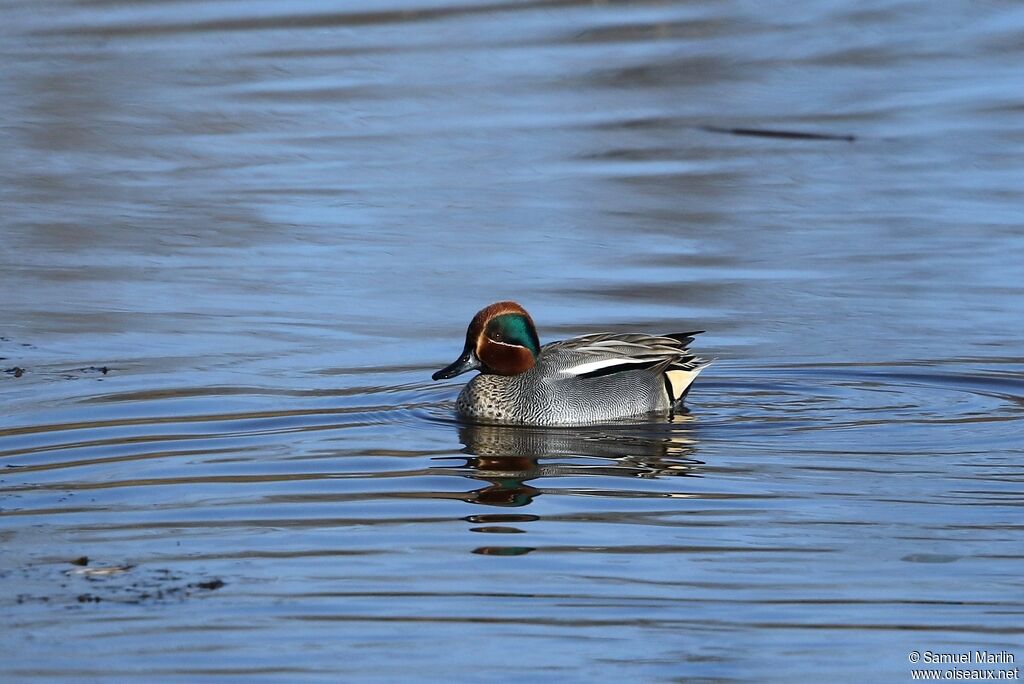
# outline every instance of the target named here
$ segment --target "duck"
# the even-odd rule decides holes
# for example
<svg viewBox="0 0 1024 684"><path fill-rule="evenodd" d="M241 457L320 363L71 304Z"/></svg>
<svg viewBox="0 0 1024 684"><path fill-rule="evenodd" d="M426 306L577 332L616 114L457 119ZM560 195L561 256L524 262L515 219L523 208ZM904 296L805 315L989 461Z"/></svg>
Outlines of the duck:
<svg viewBox="0 0 1024 684"><path fill-rule="evenodd" d="M474 315L467 330L464 348L457 360L432 375L434 381L449 379L474 370L480 373L464 386L456 401L456 414L473 422L531 425L582 425L654 414L670 414L681 406L696 377L710 362L691 353L688 346L701 331L653 335L641 333L593 333L541 345L533 319L521 305L513 301L500 301L487 306Z"/></svg>

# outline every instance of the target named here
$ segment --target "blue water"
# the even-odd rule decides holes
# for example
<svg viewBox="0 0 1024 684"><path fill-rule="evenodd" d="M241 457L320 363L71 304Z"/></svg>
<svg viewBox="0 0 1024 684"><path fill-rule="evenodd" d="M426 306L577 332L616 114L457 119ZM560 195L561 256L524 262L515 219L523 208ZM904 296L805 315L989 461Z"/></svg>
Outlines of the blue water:
<svg viewBox="0 0 1024 684"><path fill-rule="evenodd" d="M0 293L0 611L0 671L5 681L223 680L252 681L910 681L909 652L1009 651L1024 660L1024 583L1020 578L1024 500L1024 264L1022 75L1024 12L1015 3L862 3L508 2L80 2L5 2L0 23ZM460 383L428 379L460 352L468 319L486 303L509 297L529 308L544 342L594 330L706 330L693 347L715 361L689 393L688 412L667 421L552 430L459 425L451 411ZM835 137L738 135L751 130Z"/></svg>

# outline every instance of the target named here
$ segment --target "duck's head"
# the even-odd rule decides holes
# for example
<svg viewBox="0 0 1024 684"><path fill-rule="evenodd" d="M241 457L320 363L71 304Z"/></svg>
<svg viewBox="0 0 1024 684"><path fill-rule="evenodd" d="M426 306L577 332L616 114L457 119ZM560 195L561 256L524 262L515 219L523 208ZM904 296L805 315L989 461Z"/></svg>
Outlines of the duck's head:
<svg viewBox="0 0 1024 684"><path fill-rule="evenodd" d="M455 362L432 375L433 380L447 379L471 370L479 370L483 373L502 375L515 375L525 372L534 366L540 351L540 344L533 321L524 308L515 302L504 301L487 306L475 315L468 328L463 352Z"/></svg>

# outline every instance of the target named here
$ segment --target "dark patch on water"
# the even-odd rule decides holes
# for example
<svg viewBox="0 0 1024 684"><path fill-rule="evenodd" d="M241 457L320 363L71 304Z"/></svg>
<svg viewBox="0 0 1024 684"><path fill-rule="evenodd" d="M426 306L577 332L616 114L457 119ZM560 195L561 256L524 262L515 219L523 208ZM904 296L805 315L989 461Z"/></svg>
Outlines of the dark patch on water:
<svg viewBox="0 0 1024 684"><path fill-rule="evenodd" d="M150 568L131 564L115 565L90 565L88 557L82 556L69 562L77 568L55 574L51 565L28 565L13 572L15 576L20 577L22 582L38 587L34 593L19 593L15 598L16 605L41 604L67 608L82 604L111 603L125 605L156 605L171 602L180 602L223 587L227 584L220 578L189 581L179 572L166 568Z"/></svg>
<svg viewBox="0 0 1024 684"><path fill-rule="evenodd" d="M722 133L740 136L800 140L827 140L852 142L856 140L855 135L843 134L834 134L763 129L711 126L701 126L702 130L715 133Z"/></svg>

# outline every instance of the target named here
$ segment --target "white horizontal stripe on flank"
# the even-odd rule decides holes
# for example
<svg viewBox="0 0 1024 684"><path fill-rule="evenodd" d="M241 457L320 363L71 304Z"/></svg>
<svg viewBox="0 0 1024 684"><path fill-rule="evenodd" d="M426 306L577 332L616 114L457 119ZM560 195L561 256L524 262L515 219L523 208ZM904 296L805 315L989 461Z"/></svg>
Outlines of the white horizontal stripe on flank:
<svg viewBox="0 0 1024 684"><path fill-rule="evenodd" d="M595 371L604 368L615 366L627 366L639 364L650 364L652 359L611 358L585 363L562 370L563 373L573 375L581 375Z"/></svg>

